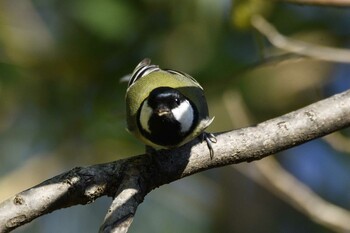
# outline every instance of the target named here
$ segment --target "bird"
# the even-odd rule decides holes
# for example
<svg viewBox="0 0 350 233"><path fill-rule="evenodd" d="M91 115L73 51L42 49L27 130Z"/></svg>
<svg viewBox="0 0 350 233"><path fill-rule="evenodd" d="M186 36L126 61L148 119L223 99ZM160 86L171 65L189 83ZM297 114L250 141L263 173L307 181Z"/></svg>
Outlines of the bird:
<svg viewBox="0 0 350 233"><path fill-rule="evenodd" d="M182 72L170 69L162 69L157 65L152 65L150 58L145 58L138 64L129 78L125 99L126 105L126 116L127 130L147 146L156 149L170 149L179 147L200 136L201 141L206 141L209 149L211 158L215 155L212 147L212 143L216 143L216 137L212 134L203 131L213 122L214 117L209 117L208 107L203 88L194 78L187 74Z"/></svg>

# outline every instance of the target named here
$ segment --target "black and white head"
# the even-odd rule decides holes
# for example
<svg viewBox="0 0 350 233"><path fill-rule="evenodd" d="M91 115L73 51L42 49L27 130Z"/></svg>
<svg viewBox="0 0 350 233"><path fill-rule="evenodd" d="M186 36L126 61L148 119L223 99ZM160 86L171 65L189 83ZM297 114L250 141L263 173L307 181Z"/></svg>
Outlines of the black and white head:
<svg viewBox="0 0 350 233"><path fill-rule="evenodd" d="M168 87L158 87L152 91L142 104L139 110L138 119L138 125L141 133L150 141L159 146L169 148L179 145L194 129L198 121L198 113L196 108L193 103L176 89Z"/></svg>

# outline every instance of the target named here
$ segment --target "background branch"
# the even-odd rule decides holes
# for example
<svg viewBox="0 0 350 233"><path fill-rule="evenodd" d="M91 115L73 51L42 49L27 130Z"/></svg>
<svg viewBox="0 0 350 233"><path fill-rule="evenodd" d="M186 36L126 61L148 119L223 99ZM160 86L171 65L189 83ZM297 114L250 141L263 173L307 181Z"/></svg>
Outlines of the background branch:
<svg viewBox="0 0 350 233"><path fill-rule="evenodd" d="M350 213L345 209L333 204L322 198L313 191L307 186L298 180L284 169L273 157L270 157L258 163L254 163L253 165L256 169L253 171L245 166L237 166L238 170L269 190L283 200L309 217L314 221L336 232L350 232L350 225L349 221L350 217Z"/></svg>
<svg viewBox="0 0 350 233"><path fill-rule="evenodd" d="M253 161L341 129L350 125L350 91L346 91L298 110L264 122L254 126L217 134L217 143L213 145L215 156L211 160L206 144L195 140L177 149L166 151L159 151L154 155L141 155L109 163L82 168L77 168L48 180L32 188L22 192L12 197L0 204L0 232L8 232L42 215L58 209L80 204L87 204L104 195L111 196L116 195L115 202L110 209L117 217L110 218L108 213L106 219L112 222L106 221L101 229L121 229L120 224L127 227L129 219L125 220L125 216L133 216L137 207L142 201L144 196L154 188L207 169L248 161ZM130 197L134 200L130 208L118 208L118 206L130 206L128 202ZM125 198L121 198L127 186L131 191Z"/></svg>
<svg viewBox="0 0 350 233"><path fill-rule="evenodd" d="M314 221L336 232L350 232L350 212L347 210L331 203L321 197L307 186L297 179L280 165L278 161L272 156L271 156L257 163L243 164L239 166L231 166L243 174L256 182L284 201L312 219ZM232 91L224 93L223 97L223 101L229 114L232 124L236 127L238 123L241 124L246 125L252 122L252 116L248 111L242 97L238 91ZM341 143L347 145L349 144L344 141L349 140L337 132L322 138L329 138L334 145L334 148L344 149ZM339 138L339 142L335 141Z"/></svg>
<svg viewBox="0 0 350 233"><path fill-rule="evenodd" d="M285 36L278 32L276 28L267 21L260 15L256 15L252 18L251 23L255 29L256 29L262 34L267 37L271 44L280 49L290 52L309 57L322 60L334 62L350 63L350 50L337 48L333 48L314 44L296 40Z"/></svg>
<svg viewBox="0 0 350 233"><path fill-rule="evenodd" d="M348 0L281 0L282 2L286 2L295 4L310 5L331 6L340 7L349 7L350 5L350 1Z"/></svg>

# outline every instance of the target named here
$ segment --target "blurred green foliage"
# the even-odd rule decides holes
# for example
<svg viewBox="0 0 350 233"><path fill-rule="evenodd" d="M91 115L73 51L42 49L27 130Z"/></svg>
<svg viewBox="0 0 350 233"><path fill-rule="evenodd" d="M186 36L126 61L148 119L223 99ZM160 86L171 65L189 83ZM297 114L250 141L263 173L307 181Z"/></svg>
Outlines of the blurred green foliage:
<svg viewBox="0 0 350 233"><path fill-rule="evenodd" d="M258 38L264 46L268 46L265 40L250 28L249 19L254 14L263 14L285 34L316 43L344 47L349 38L349 15L345 10L291 5L261 0L240 1L218 0L171 1L149 0L125 1L118 0L82 1L2 0L0 6L0 174L4 179L16 172L33 179L24 184L18 184L13 181L10 186L0 188L1 199L75 166L106 162L143 152L143 146L125 131L124 112L124 99L126 84L119 82L120 78L132 71L139 61L148 56L162 67L180 70L193 75L203 86L207 92L211 113L217 117L210 131L230 130L232 126L222 102L222 94L232 89L240 91L252 115L260 121L282 114L322 98L335 68L332 64L300 59L276 59L272 62L263 62L260 58L261 49L256 42ZM328 232L288 206L228 168L204 173L157 190L148 197L138 212L131 232ZM108 206L108 201L100 201L99 205L71 208L36 221L18 232L95 232ZM41 169L25 170L27 164L34 158L43 158L43 162L49 157L54 157L54 167L40 174ZM267 48L269 56L278 56L282 52ZM56 217L65 222L58 225L53 223ZM86 223L82 230L81 221ZM69 224L73 218L79 219Z"/></svg>

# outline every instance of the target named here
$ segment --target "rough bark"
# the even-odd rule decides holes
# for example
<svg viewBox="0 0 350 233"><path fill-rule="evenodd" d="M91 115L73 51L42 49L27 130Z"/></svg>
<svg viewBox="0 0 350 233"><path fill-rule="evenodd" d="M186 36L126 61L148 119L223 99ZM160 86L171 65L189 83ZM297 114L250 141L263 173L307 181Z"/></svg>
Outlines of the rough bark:
<svg viewBox="0 0 350 233"><path fill-rule="evenodd" d="M22 192L12 197L0 204L0 232L8 232L40 216L58 209L80 204L87 204L104 195L112 196L114 200L101 227L99 232L126 232L132 221L138 205L142 202L145 195L155 188L168 183L199 172L213 168L243 162L248 162L261 159L269 155L350 126L350 90L276 118L266 121L255 126L215 134L218 142L212 145L216 155L211 160L207 144L195 140L177 149L165 151L159 151L151 155L144 154L104 164L95 165L88 167L79 167L52 178L36 186Z"/></svg>

